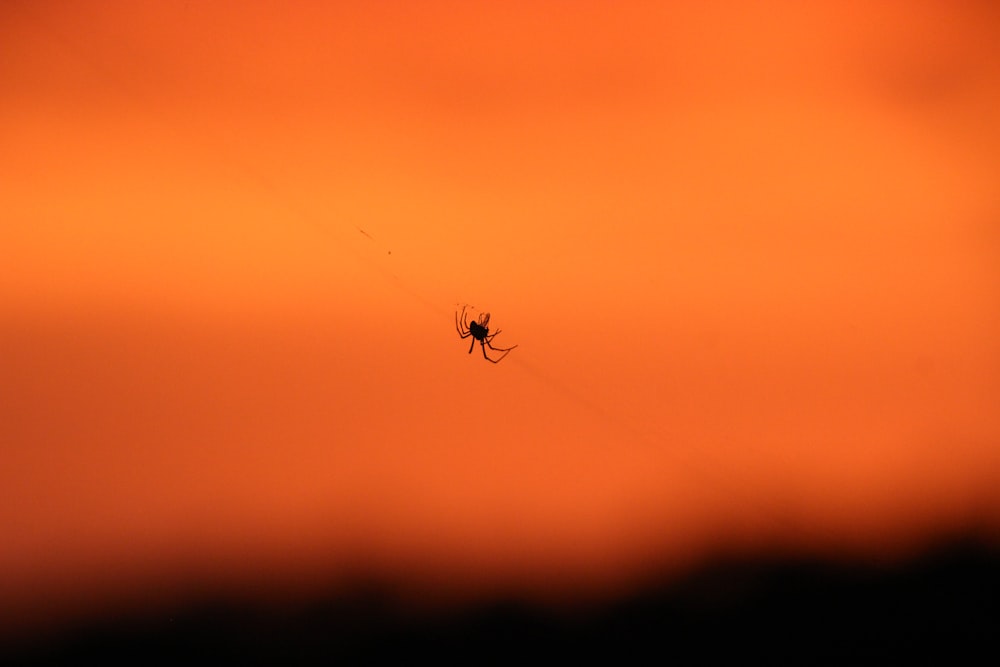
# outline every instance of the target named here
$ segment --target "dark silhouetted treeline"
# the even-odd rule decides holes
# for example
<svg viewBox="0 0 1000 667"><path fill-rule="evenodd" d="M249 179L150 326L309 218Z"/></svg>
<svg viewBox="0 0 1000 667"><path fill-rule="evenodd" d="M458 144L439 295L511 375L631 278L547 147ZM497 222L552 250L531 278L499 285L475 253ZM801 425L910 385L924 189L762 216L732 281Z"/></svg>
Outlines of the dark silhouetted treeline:
<svg viewBox="0 0 1000 667"><path fill-rule="evenodd" d="M435 657L466 664L588 657L667 664L717 663L733 659L772 664L813 664L820 662L891 664L895 661L932 658L940 664L960 664L965 656L976 656L976 664L1000 664L1000 549L983 540L963 538L904 562L887 565L849 565L802 559L715 562L682 579L649 586L628 597L596 605L557 609L504 600L467 608L417 612L397 606L392 595L373 587L296 606L260 606L208 599L169 612L92 620L1 648L0 664L294 664L345 660L350 664L383 659Z"/></svg>

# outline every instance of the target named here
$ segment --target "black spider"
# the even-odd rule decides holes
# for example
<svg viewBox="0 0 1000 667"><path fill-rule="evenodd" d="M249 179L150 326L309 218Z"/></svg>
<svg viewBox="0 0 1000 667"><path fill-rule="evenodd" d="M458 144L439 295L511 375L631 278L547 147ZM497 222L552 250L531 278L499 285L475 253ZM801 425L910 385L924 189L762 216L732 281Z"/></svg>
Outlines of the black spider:
<svg viewBox="0 0 1000 667"><path fill-rule="evenodd" d="M469 353L472 353L476 341L480 342L483 352L484 358L493 363L497 363L505 357L516 345L509 348L497 348L491 345L492 339L501 332L499 329L490 335L488 324L490 317L488 312L481 313L477 321L467 321L466 306L462 306L461 315L457 310L455 315L456 327L461 338L472 337ZM497 359L491 359L486 352L487 345L492 350L504 353Z"/></svg>

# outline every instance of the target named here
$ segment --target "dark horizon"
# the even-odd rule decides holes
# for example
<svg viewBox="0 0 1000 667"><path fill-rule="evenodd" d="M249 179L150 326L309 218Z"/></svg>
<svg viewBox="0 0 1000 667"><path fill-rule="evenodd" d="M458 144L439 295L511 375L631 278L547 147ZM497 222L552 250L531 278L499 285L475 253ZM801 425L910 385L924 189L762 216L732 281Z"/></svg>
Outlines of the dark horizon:
<svg viewBox="0 0 1000 667"><path fill-rule="evenodd" d="M917 555L894 563L837 562L823 557L716 559L679 578L656 579L625 596L589 604L554 606L509 597L425 610L404 601L376 581L357 582L346 590L289 603L263 603L233 596L208 596L152 611L133 609L101 617L79 619L64 627L0 644L2 664L81 664L83 660L204 661L227 659L245 662L338 658L365 659L423 655L464 655L473 659L532 654L540 650L562 655L608 650L628 659L627 651L699 662L725 658L823 661L838 657L856 664L878 659L896 660L940 651L942 655L976 655L979 662L1000 655L995 635L1000 625L1000 538L973 532L940 541Z"/></svg>

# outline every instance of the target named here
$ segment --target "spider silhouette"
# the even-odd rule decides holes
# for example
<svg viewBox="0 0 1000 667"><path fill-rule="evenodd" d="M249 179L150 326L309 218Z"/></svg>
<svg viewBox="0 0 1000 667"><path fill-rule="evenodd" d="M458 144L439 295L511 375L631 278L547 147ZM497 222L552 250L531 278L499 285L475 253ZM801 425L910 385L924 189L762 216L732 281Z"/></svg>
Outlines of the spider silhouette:
<svg viewBox="0 0 1000 667"><path fill-rule="evenodd" d="M489 333L488 323L491 315L487 312L480 314L478 320L468 321L468 316L466 312L467 306L463 306L460 315L457 310L455 316L457 330L462 339L472 336L469 353L471 354L477 341L481 344L484 358L493 363L497 363L501 360L513 349L518 345L507 348L497 348L491 345L492 339L502 331L498 329L493 333ZM492 350L504 353L499 358L495 359L490 358L485 351L487 346Z"/></svg>

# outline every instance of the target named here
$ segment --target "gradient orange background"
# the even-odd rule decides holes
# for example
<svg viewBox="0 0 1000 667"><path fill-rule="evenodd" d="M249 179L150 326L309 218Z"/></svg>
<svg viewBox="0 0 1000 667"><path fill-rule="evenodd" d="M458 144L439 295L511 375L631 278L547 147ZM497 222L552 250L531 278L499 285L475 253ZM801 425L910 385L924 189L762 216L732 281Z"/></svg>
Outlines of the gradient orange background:
<svg viewBox="0 0 1000 667"><path fill-rule="evenodd" d="M3 2L0 17L0 620L43 621L120 605L166 602L207 590L295 596L357 576L373 576L424 596L519 594L535 599L613 594L716 553L800 552L863 558L898 557L951 530L1000 531L1000 14L990 2L541 2L137 3ZM499 343L520 345L501 365L488 364L454 332L453 310L463 302L492 312Z"/></svg>

